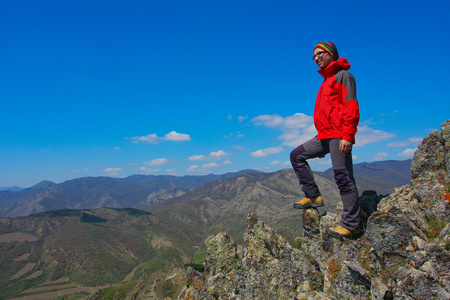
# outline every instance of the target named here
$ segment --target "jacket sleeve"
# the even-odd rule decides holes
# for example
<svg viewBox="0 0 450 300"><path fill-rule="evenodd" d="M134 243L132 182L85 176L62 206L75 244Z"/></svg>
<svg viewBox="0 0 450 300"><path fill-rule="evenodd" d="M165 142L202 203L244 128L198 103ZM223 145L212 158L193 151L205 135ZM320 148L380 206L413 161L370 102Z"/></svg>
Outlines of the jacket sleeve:
<svg viewBox="0 0 450 300"><path fill-rule="evenodd" d="M359 110L359 105L357 101L356 94L356 84L355 79L353 75L347 71L342 71L337 74L336 79L336 83L339 84L340 82L341 91L340 89L341 98L343 102L342 113L342 139L355 143L355 136L360 117Z"/></svg>

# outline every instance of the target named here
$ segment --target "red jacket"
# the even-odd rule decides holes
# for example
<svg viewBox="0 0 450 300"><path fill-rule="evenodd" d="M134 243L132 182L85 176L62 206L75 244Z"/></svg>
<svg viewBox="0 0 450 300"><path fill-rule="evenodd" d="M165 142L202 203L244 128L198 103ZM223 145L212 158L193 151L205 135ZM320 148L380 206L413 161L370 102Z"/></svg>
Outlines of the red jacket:
<svg viewBox="0 0 450 300"><path fill-rule="evenodd" d="M359 106L356 97L356 84L353 75L346 70L350 69L350 65L345 58L341 58L336 61L331 62L327 67L318 71L324 78L324 80L320 88L316 101L314 115L314 122L315 126L318 131L318 139L339 138L355 143L355 135L357 131L357 126L359 122Z"/></svg>

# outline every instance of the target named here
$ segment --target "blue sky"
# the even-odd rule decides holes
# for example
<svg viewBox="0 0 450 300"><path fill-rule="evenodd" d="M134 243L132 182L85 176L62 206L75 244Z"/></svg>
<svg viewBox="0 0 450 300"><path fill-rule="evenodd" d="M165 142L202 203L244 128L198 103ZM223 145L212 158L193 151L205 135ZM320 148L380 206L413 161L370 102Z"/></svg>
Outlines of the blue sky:
<svg viewBox="0 0 450 300"><path fill-rule="evenodd" d="M289 167L289 153L297 145L314 134L312 119L315 98L322 79L311 57L314 45L325 40L334 41L341 56L347 58L352 66L351 71L356 78L361 119L353 153L355 162L409 159L421 140L450 117L448 89L450 62L446 53L449 48L450 9L447 1L255 1L166 0L162 1L40 1L1 1L0 6L0 28L1 48L0 94L1 100L0 187L18 185L26 188L45 179L59 183L77 177L98 176L126 177L132 174L152 174L195 175L251 169L274 171ZM332 166L328 157L310 162L314 170L324 170Z"/></svg>

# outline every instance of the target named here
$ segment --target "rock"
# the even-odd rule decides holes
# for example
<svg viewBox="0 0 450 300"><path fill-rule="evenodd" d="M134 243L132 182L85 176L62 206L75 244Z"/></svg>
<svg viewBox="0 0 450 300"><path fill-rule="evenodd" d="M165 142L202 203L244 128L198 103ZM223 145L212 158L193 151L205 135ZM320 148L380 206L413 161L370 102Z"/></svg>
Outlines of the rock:
<svg viewBox="0 0 450 300"><path fill-rule="evenodd" d="M414 156L411 167L411 172L412 184L421 204L429 215L435 215L442 219L447 217L450 212L449 194L450 172L450 120L443 123L441 127L442 132L434 131L421 142L418 147Z"/></svg>
<svg viewBox="0 0 450 300"><path fill-rule="evenodd" d="M205 243L208 251L205 263L205 269L213 276L219 273L224 273L228 272L232 269L235 262L237 258L237 252L236 254L237 247L235 242L225 233L219 233L217 236L208 238Z"/></svg>
<svg viewBox="0 0 450 300"><path fill-rule="evenodd" d="M391 255L406 256L406 246L409 244L413 237L417 235L425 239L425 235L406 217L398 210L392 210L388 212L376 212L370 217L365 235L366 237L374 248L378 256L382 257L386 255Z"/></svg>
<svg viewBox="0 0 450 300"><path fill-rule="evenodd" d="M449 251L450 249L450 224L447 224L441 232L439 236L440 238L439 244L446 250Z"/></svg>
<svg viewBox="0 0 450 300"><path fill-rule="evenodd" d="M378 205L383 197L382 195L378 195L375 191L368 190L370 191L364 191L360 197L361 209L364 213L365 215L369 216L377 210Z"/></svg>
<svg viewBox="0 0 450 300"><path fill-rule="evenodd" d="M418 196L415 191L414 187L410 184L395 189L393 193L387 197L383 199L379 205L379 211L384 212L399 213L404 215L419 229L424 232L429 228L429 224L426 215L426 211L420 201Z"/></svg>
<svg viewBox="0 0 450 300"><path fill-rule="evenodd" d="M353 280L354 280L364 285L368 288L370 289L371 287L371 278L362 266L361 266L356 262L344 261L345 266L347 267Z"/></svg>
<svg viewBox="0 0 450 300"><path fill-rule="evenodd" d="M208 292L206 288L204 276L200 272L196 271L189 267L187 271L187 281L186 285L183 289L179 295L177 299L206 299L204 300L214 299Z"/></svg>
<svg viewBox="0 0 450 300"><path fill-rule="evenodd" d="M302 223L303 228L305 231L305 235L313 237L320 233L320 221L321 217L320 213L317 209L313 208L311 209L307 209L303 210Z"/></svg>
<svg viewBox="0 0 450 300"><path fill-rule="evenodd" d="M260 221L255 214L250 214L247 218L247 229L243 237L248 246L239 248L226 233L219 233L216 237L208 238L206 242L207 254L205 262L206 276L193 270L188 270L188 283L177 299L291 299L300 293L307 293L322 290L323 280L321 275L305 257L301 251L289 245L280 235Z"/></svg>

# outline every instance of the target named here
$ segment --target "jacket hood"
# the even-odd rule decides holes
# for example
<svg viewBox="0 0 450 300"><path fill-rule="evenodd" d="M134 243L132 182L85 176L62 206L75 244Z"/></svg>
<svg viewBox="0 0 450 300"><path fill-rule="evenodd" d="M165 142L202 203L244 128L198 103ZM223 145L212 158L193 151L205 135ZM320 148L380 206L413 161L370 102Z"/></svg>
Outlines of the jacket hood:
<svg viewBox="0 0 450 300"><path fill-rule="evenodd" d="M350 65L348 61L344 58L339 58L338 60L331 62L328 66L323 69L318 70L318 74L319 72L322 76L327 77L333 75L339 71L342 70L346 70L350 69Z"/></svg>

